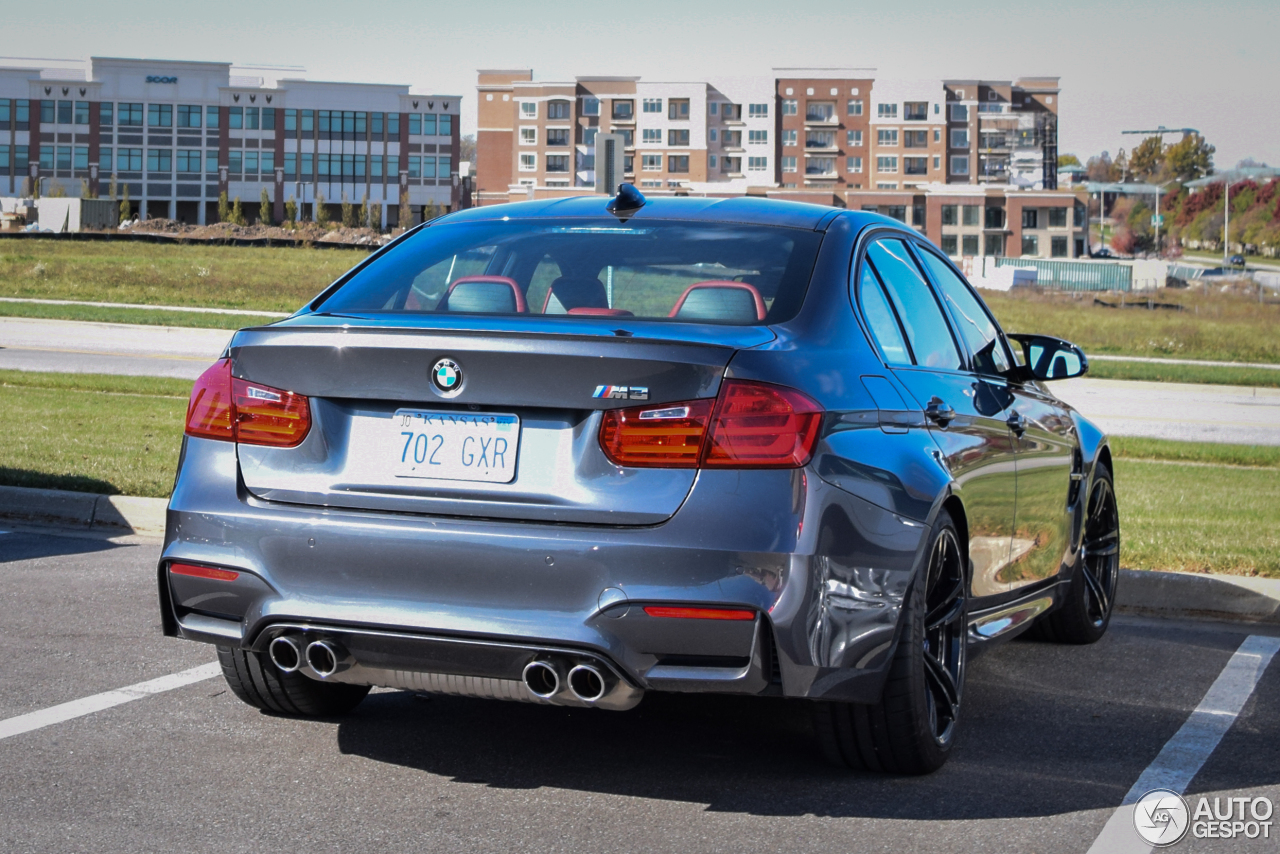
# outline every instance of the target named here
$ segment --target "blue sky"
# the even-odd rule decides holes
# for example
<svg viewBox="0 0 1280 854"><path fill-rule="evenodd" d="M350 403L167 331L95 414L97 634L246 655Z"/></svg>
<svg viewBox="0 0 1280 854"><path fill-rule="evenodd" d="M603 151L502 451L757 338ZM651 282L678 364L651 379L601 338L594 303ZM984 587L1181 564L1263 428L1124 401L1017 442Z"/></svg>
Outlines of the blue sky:
<svg viewBox="0 0 1280 854"><path fill-rule="evenodd" d="M536 79L565 79L584 74L638 74L649 79L690 80L721 74L769 74L773 66L872 66L880 77L1011 78L1052 74L1062 78L1060 150L1081 155L1132 147L1138 139L1119 131L1163 126L1199 128L1218 149L1217 166L1232 166L1245 155L1280 166L1280 15L1275 0L1225 0L1217 5L1183 0L1039 4L1027 2L856 2L796 0L718 2L651 0L642 3L518 2L413 3L396 0L361 4L308 0L302 3L133 1L125 4L65 0L57 3L4 3L0 55L32 57L132 56L305 66L309 78L404 83L435 92L464 96L463 132L475 129L475 69L533 67Z"/></svg>

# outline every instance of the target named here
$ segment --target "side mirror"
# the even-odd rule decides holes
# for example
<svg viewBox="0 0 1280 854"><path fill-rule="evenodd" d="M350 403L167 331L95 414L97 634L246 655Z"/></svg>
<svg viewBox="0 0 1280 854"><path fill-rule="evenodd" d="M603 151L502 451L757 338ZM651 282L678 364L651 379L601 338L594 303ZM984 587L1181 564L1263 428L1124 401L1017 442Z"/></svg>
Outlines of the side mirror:
<svg viewBox="0 0 1280 854"><path fill-rule="evenodd" d="M1011 334L1007 337L1021 346L1022 357L1018 372L1024 377L1043 381L1064 379L1082 376L1088 371L1088 361L1083 351L1072 343L1050 336L1026 334Z"/></svg>

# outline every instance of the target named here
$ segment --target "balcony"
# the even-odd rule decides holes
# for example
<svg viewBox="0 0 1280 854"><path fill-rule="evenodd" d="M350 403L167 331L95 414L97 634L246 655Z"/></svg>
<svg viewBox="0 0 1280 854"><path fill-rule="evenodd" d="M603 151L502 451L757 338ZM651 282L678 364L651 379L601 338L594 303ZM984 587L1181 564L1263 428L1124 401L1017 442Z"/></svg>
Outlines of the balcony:
<svg viewBox="0 0 1280 854"><path fill-rule="evenodd" d="M806 137L804 146L806 153L819 152L834 152L838 151L835 133L810 133Z"/></svg>
<svg viewBox="0 0 1280 854"><path fill-rule="evenodd" d="M806 105L805 125L834 126L838 125L839 121L835 108L834 102L828 102L816 103L811 102Z"/></svg>
<svg viewBox="0 0 1280 854"><path fill-rule="evenodd" d="M928 104L923 102L908 102L904 104L904 110L903 117L904 121L927 121L928 117Z"/></svg>

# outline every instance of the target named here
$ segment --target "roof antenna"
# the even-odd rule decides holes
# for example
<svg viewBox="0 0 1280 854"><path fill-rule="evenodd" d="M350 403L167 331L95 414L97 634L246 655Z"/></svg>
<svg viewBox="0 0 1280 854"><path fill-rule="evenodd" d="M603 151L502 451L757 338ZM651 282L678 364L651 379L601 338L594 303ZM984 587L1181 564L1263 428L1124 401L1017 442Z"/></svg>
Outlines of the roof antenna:
<svg viewBox="0 0 1280 854"><path fill-rule="evenodd" d="M606 210L616 216L624 222L645 205L647 200L631 183L621 183L618 188L618 194L606 205Z"/></svg>

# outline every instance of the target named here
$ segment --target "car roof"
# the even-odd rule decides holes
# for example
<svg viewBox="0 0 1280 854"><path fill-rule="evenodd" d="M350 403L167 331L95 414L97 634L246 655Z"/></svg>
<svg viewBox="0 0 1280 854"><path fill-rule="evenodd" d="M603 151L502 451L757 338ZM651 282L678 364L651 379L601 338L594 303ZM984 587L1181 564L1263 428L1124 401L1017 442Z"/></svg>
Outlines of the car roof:
<svg viewBox="0 0 1280 854"><path fill-rule="evenodd" d="M753 224L824 230L838 216L843 215L868 220L857 224L858 229L872 221L888 219L879 216L820 205L749 196L726 198L700 197L655 197L647 199L646 205L626 219L635 221L654 220L670 220ZM608 215L605 209L612 197L601 195L591 195L529 201L473 208L450 214L439 222L454 223L503 219L515 219L591 217L596 218Z"/></svg>

